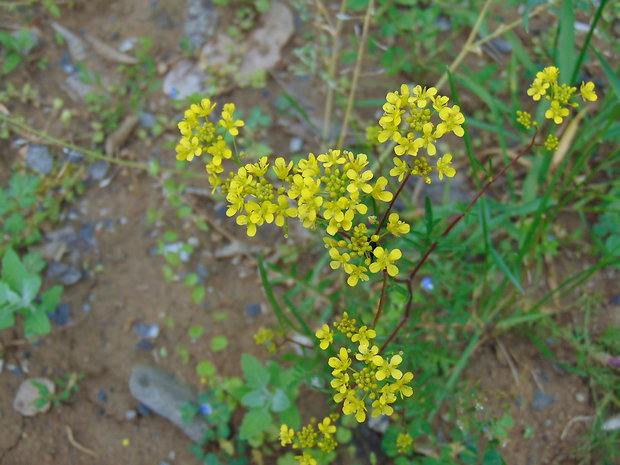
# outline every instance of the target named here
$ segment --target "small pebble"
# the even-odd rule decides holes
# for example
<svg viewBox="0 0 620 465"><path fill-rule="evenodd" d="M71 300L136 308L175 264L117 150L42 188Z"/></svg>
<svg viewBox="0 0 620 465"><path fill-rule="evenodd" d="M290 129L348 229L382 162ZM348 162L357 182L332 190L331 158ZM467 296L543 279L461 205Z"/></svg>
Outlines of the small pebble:
<svg viewBox="0 0 620 465"><path fill-rule="evenodd" d="M153 349L153 344L150 342L146 340L142 339L136 344L136 348L137 348L149 351Z"/></svg>
<svg viewBox="0 0 620 465"><path fill-rule="evenodd" d="M62 262L51 262L47 269L47 278L57 278L61 276L69 270L69 266Z"/></svg>
<svg viewBox="0 0 620 465"><path fill-rule="evenodd" d="M149 416L153 413L151 409L145 405L141 403L139 403L137 408L137 412L142 416Z"/></svg>
<svg viewBox="0 0 620 465"><path fill-rule="evenodd" d="M128 219L127 218L123 216L118 219L119 224L122 225L126 225L128 223Z"/></svg>
<svg viewBox="0 0 620 465"><path fill-rule="evenodd" d="M22 368L13 364L7 364L6 367L9 372L18 377L22 376L23 375L23 371Z"/></svg>
<svg viewBox="0 0 620 465"><path fill-rule="evenodd" d="M209 274L208 269L202 264L198 264L196 268L196 272L199 276L203 278L207 278Z"/></svg>
<svg viewBox="0 0 620 465"><path fill-rule="evenodd" d="M140 125L146 129L150 130L151 129L157 124L157 120L155 116L149 112L143 111L139 113L139 121Z"/></svg>
<svg viewBox="0 0 620 465"><path fill-rule="evenodd" d="M99 180L103 179L106 175L108 171L109 167L108 163L102 160L98 160L91 164L88 168L88 172L91 179L95 180Z"/></svg>
<svg viewBox="0 0 620 465"><path fill-rule="evenodd" d="M108 400L108 398L106 390L102 388L101 388L97 391L96 398L97 400L103 403L106 403Z"/></svg>
<svg viewBox="0 0 620 465"><path fill-rule="evenodd" d="M575 396L576 401L580 403L582 403L586 401L586 395L582 393L577 393Z"/></svg>
<svg viewBox="0 0 620 465"><path fill-rule="evenodd" d="M27 151L25 160L28 167L39 173L39 174L46 175L52 172L54 165L54 160L47 146L37 145L29 145Z"/></svg>
<svg viewBox="0 0 620 465"><path fill-rule="evenodd" d="M490 44L495 47L498 51L505 54L509 54L512 50L512 44L504 39L498 38L499 39L494 39L490 41Z"/></svg>
<svg viewBox="0 0 620 465"><path fill-rule="evenodd" d="M77 283L82 277L82 272L72 266L69 270L60 277L60 281L62 285L68 286Z"/></svg>
<svg viewBox="0 0 620 465"><path fill-rule="evenodd" d="M77 150L66 148L63 150L64 154L64 161L70 163L77 163L83 161L86 155L82 152Z"/></svg>
<svg viewBox="0 0 620 465"><path fill-rule="evenodd" d="M48 313L49 319L57 326L62 326L66 325L69 321L71 312L69 303L62 303L53 311Z"/></svg>
<svg viewBox="0 0 620 465"><path fill-rule="evenodd" d="M137 416L137 411L132 409L125 412L125 419L130 421L136 418Z"/></svg>
<svg viewBox="0 0 620 465"><path fill-rule="evenodd" d="M301 151L303 147L304 142L302 138L297 137L293 137L290 141L289 146L289 151L293 153L297 153Z"/></svg>
<svg viewBox="0 0 620 465"><path fill-rule="evenodd" d="M91 305L87 303L85 304L83 304L82 309L84 313L89 313L91 310Z"/></svg>
<svg viewBox="0 0 620 465"><path fill-rule="evenodd" d="M536 391L534 398L531 404L531 407L537 410L542 410L547 408L556 402L556 397L545 393L541 391Z"/></svg>
<svg viewBox="0 0 620 465"><path fill-rule="evenodd" d="M254 317L260 315L262 311L261 305L259 304L249 304L247 305L246 306L246 311L249 315Z"/></svg>
<svg viewBox="0 0 620 465"><path fill-rule="evenodd" d="M137 323L132 327L140 339L154 339L159 335L160 331L160 327L156 324L151 324Z"/></svg>

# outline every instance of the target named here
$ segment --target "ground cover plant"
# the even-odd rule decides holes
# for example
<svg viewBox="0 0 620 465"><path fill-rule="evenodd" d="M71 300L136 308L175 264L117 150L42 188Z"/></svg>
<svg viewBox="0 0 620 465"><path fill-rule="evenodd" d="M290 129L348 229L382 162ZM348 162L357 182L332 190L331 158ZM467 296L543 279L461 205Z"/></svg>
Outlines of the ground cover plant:
<svg viewBox="0 0 620 465"><path fill-rule="evenodd" d="M188 1L184 12L176 2L53 2L0 2L15 27L0 23L3 82L0 88L0 135L7 140L1 175L0 375L4 399L12 399L20 383L35 375L32 407L51 412L26 419L3 403L0 464L69 459L89 463L161 463L395 464L614 463L618 460L618 408L620 404L617 282L620 252L618 221L619 12L611 2L375 1L312 2ZM193 444L130 395L127 385L132 365L159 364L200 391L176 413L186 425L211 424ZM256 56L266 53L279 57L266 69L247 68ZM121 18L122 30L102 19Z"/></svg>

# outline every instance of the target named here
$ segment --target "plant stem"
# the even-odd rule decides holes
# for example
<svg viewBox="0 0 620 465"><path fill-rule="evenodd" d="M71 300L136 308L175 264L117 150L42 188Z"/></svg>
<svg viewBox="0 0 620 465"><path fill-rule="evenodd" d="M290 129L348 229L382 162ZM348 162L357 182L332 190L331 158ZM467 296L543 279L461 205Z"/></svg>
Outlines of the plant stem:
<svg viewBox="0 0 620 465"><path fill-rule="evenodd" d="M538 129L536 129L528 146L524 149L506 165L503 168L496 176L491 178L480 190L469 203L465 210L450 223L439 237L443 238L447 236L472 208L482 195L484 195L495 182L505 176L508 170L517 163L520 158L531 150L535 145ZM427 260L430 255L438 246L439 242L434 241L410 273L407 279L395 279L394 281L407 285L409 296L402 319L380 349L379 353L382 353L395 337L408 320L411 312L413 300L412 283L418 271Z"/></svg>
<svg viewBox="0 0 620 465"><path fill-rule="evenodd" d="M376 228L375 234L378 234L389 215L398 196L399 196L407 182L411 176L411 171L409 170L406 176L393 197L386 211L378 225L377 230Z"/></svg>
<svg viewBox="0 0 620 465"><path fill-rule="evenodd" d="M374 8L375 2L374 0L370 0L365 14L362 33L359 44L357 56L350 90L341 130L337 145L337 149L342 149L343 144L345 139L348 127L348 122L350 118L354 99L357 88L362 63L367 40L370 21Z"/></svg>
<svg viewBox="0 0 620 465"><path fill-rule="evenodd" d="M332 54L328 65L327 92L323 118L323 125L321 135L321 142L322 150L326 149L327 142L329 135L329 129L331 118L333 103L333 96L335 84L335 73L339 55L339 41L343 23L343 19L347 4L347 0L342 0L337 18L335 30L333 36Z"/></svg>
<svg viewBox="0 0 620 465"><path fill-rule="evenodd" d="M387 282L387 272L385 269L383 272L383 280L381 293L378 308L373 322L372 329L374 329L382 312L384 300L385 291Z"/></svg>

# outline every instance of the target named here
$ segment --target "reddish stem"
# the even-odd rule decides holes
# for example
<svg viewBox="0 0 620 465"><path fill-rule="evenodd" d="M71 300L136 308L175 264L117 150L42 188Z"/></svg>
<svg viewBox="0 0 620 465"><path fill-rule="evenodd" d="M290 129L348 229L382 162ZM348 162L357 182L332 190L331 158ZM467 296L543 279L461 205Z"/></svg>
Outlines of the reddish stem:
<svg viewBox="0 0 620 465"><path fill-rule="evenodd" d="M385 291L387 282L387 272L385 269L383 272L383 282L382 287L381 294L377 311L373 322L372 329L374 329L382 312L384 300Z"/></svg>
<svg viewBox="0 0 620 465"><path fill-rule="evenodd" d="M394 204L396 200L402 191L407 182L411 176L411 171L409 171L400 186L396 193L394 194L393 198L390 203L377 228L374 234L378 234L389 215Z"/></svg>
<svg viewBox="0 0 620 465"><path fill-rule="evenodd" d="M523 150L505 166L496 176L491 178L474 197L464 211L454 219L439 237L446 237L471 209L481 196L485 194L494 182L503 177L510 168L517 163L520 158L531 150L534 145L538 130L536 129L528 146ZM409 299L406 305L403 317L397 326L380 349L379 353L382 353L395 337L408 320L410 315L413 301L412 283L418 271L427 260L431 253L435 250L438 245L438 241L434 241L415 267L411 272L406 280L398 279L397 282L406 283L409 294Z"/></svg>

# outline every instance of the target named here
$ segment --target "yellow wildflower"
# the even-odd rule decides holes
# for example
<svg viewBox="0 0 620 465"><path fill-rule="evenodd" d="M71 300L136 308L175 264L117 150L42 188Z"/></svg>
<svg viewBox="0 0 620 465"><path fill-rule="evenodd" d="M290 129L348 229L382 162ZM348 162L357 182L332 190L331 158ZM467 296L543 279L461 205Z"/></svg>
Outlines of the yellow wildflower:
<svg viewBox="0 0 620 465"><path fill-rule="evenodd" d="M295 433L293 429L289 427L285 424L282 424L280 428L280 432L279 436L281 443L282 447L283 447L289 444L292 444L294 436Z"/></svg>
<svg viewBox="0 0 620 465"><path fill-rule="evenodd" d="M439 174L439 179L442 180L444 175L448 177L454 177L456 173L456 170L450 166L452 159L452 155L448 153L441 158L437 161L436 169Z"/></svg>
<svg viewBox="0 0 620 465"><path fill-rule="evenodd" d="M332 331L328 324L324 324L321 330L316 331L315 335L320 341L320 349L326 350L330 345L333 341L334 336Z"/></svg>
<svg viewBox="0 0 620 465"><path fill-rule="evenodd" d="M584 102L591 101L597 101L598 97L595 91L595 86L593 82L582 82L580 89L580 93L582 98Z"/></svg>
<svg viewBox="0 0 620 465"><path fill-rule="evenodd" d="M402 253L398 248L390 251L381 247L376 247L373 252L373 255L377 258L374 262L370 264L369 270L373 273L377 273L385 269L390 276L396 276L398 273L398 267L393 264L394 262L402 257Z"/></svg>

